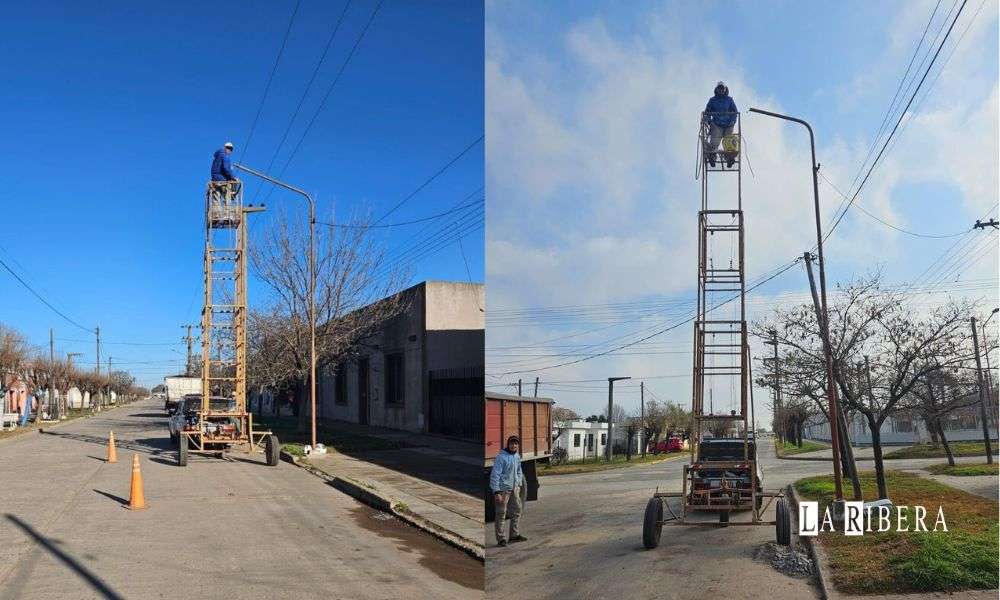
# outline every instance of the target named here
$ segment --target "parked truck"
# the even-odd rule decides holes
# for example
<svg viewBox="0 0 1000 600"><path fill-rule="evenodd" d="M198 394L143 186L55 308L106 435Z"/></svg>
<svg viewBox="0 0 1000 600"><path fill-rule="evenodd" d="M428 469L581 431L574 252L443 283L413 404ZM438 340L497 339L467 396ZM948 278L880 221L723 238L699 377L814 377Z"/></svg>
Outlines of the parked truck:
<svg viewBox="0 0 1000 600"><path fill-rule="evenodd" d="M549 461L552 454L552 422L551 415L552 399L511 395L487 391L486 396L485 448L485 473L486 485L485 495L486 521L492 521L494 517L492 493L489 487L489 476L495 458L504 446L508 436L515 435L519 436L522 467L525 479L527 501L537 500L539 484L537 473L537 464Z"/></svg>
<svg viewBox="0 0 1000 600"><path fill-rule="evenodd" d="M171 414L176 407L179 400L188 394L202 394L202 379L197 377L175 376L169 376L164 378L164 382L166 390L164 410Z"/></svg>

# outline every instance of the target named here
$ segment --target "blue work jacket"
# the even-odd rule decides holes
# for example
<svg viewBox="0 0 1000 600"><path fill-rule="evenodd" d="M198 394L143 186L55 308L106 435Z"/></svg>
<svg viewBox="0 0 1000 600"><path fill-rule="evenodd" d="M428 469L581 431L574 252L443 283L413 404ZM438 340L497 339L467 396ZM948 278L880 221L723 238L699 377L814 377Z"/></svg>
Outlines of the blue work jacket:
<svg viewBox="0 0 1000 600"><path fill-rule="evenodd" d="M505 492L512 491L515 487L523 484L524 480L520 457L519 453L511 453L505 448L496 456L490 475L490 487L493 492Z"/></svg>

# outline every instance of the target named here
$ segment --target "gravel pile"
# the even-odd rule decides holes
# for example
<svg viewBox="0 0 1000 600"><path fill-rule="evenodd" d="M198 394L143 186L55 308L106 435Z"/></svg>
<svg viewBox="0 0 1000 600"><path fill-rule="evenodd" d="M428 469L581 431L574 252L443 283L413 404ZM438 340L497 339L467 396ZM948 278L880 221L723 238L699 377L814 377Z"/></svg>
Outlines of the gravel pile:
<svg viewBox="0 0 1000 600"><path fill-rule="evenodd" d="M782 546L771 542L758 548L754 558L759 561L768 563L776 570L784 574L794 577L811 577L814 573L814 564L807 551L800 546Z"/></svg>

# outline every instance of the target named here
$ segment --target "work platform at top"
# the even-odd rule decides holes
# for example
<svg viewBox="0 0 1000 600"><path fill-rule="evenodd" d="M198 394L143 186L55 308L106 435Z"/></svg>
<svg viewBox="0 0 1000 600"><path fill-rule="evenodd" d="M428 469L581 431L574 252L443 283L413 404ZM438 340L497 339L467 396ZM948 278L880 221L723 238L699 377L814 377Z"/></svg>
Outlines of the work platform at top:
<svg viewBox="0 0 1000 600"><path fill-rule="evenodd" d="M742 167L740 117L738 113L702 113L698 141L698 175L701 181L701 200L698 215L697 315L694 325L694 356L692 394L692 412L701 429L701 421L718 420L743 421L745 432L748 415L749 351L745 307L745 232L742 205L741 177ZM709 182L717 173L736 174L735 187L726 184L718 192Z"/></svg>

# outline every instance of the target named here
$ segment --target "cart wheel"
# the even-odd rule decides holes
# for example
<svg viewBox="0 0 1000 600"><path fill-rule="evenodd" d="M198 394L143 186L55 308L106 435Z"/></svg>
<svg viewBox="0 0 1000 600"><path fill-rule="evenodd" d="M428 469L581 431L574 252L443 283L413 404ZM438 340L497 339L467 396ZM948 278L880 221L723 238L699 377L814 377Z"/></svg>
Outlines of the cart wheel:
<svg viewBox="0 0 1000 600"><path fill-rule="evenodd" d="M178 446L178 451L177 464L182 467L186 466L188 461L188 452L189 438L179 434L177 442Z"/></svg>
<svg viewBox="0 0 1000 600"><path fill-rule="evenodd" d="M269 434L265 440L265 452L267 465L271 466L275 466L278 464L280 457L280 449L281 447L278 438L275 434Z"/></svg>
<svg viewBox="0 0 1000 600"><path fill-rule="evenodd" d="M719 522L722 527L728 526L729 520L729 512L719 512Z"/></svg>
<svg viewBox="0 0 1000 600"><path fill-rule="evenodd" d="M776 535L776 541L779 545L790 546L791 530L790 515L786 501L783 497L776 500L776 523L775 527Z"/></svg>
<svg viewBox="0 0 1000 600"><path fill-rule="evenodd" d="M645 512L643 528L643 542L646 549L652 549L657 547L660 540L662 528L663 504L660 498L654 497L649 500L646 507Z"/></svg>
<svg viewBox="0 0 1000 600"><path fill-rule="evenodd" d="M178 438L179 436L180 435L171 433L170 436L171 442L175 444L178 442Z"/></svg>

